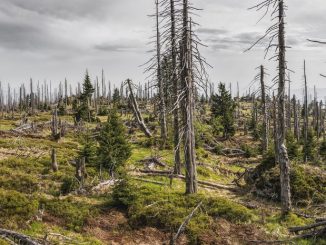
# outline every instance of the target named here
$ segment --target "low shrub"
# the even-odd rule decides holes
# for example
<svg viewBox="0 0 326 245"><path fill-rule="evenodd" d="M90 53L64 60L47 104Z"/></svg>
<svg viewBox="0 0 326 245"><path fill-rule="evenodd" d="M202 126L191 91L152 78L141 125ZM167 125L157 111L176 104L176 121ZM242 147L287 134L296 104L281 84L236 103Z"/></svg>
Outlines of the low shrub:
<svg viewBox="0 0 326 245"><path fill-rule="evenodd" d="M61 219L64 221L66 227L71 230L80 231L85 223L86 219L91 216L91 211L90 206L79 202L74 201L69 198L62 200L58 199L46 200L45 199L41 200L41 203L46 212L51 215Z"/></svg>
<svg viewBox="0 0 326 245"><path fill-rule="evenodd" d="M185 219L200 202L203 202L202 206L193 217L186 229L189 240L196 243L200 234L204 234L210 228L209 225L215 218L223 218L231 222L250 222L254 217L253 212L242 206L226 199L219 197L209 197L200 194L192 195L186 195L168 189L148 184L143 186L138 187L130 181L124 181L115 187L113 194L114 203L117 207L126 209L129 217L129 222L132 227L148 226L152 226L166 230L171 230L176 231Z"/></svg>
<svg viewBox="0 0 326 245"><path fill-rule="evenodd" d="M39 184L37 180L30 175L24 174L17 171L19 170L13 171L8 168L0 168L0 186L5 189L10 190L14 190L25 193L30 194L35 192L39 190Z"/></svg>
<svg viewBox="0 0 326 245"><path fill-rule="evenodd" d="M76 179L77 178L71 177L65 177L61 185L60 190L61 194L65 195L73 191L78 189L79 188L79 184Z"/></svg>
<svg viewBox="0 0 326 245"><path fill-rule="evenodd" d="M16 226L20 226L25 224L29 220L37 213L39 204L37 200L30 196L20 193L16 191L7 191L0 188L0 224L7 225L5 226L16 228Z"/></svg>
<svg viewBox="0 0 326 245"><path fill-rule="evenodd" d="M290 178L292 201L297 205L301 206L305 206L311 203L316 203L314 204L323 203L326 199L326 176L322 174L298 165L294 165L291 170ZM256 183L257 192L256 193L262 196L276 201L280 201L280 171L278 165L262 174L257 180Z"/></svg>

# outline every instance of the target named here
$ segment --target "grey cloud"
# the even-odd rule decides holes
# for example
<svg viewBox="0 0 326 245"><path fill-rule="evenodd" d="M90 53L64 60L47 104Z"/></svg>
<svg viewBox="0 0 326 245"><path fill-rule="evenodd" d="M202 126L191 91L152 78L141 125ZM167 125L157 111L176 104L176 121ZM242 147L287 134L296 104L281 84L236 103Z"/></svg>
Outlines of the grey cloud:
<svg viewBox="0 0 326 245"><path fill-rule="evenodd" d="M138 46L131 44L130 45L126 44L119 44L109 43L105 43L103 44L99 44L94 46L95 49L97 50L109 52L129 52L138 51L140 50L140 46Z"/></svg>
<svg viewBox="0 0 326 245"><path fill-rule="evenodd" d="M42 29L36 26L23 23L0 22L0 46L4 48L23 50L28 49L28 50L32 49L41 48L48 46L51 40L47 38L44 34Z"/></svg>
<svg viewBox="0 0 326 245"><path fill-rule="evenodd" d="M112 1L98 0L94 1L86 0L66 0L68 1L60 0L27 0L3 0L8 2L14 6L23 10L35 13L39 15L50 16L60 19L66 19L68 20L84 18L97 18L101 19L105 17L108 10L109 4Z"/></svg>
<svg viewBox="0 0 326 245"><path fill-rule="evenodd" d="M199 28L197 31L198 33L203 34L212 34L216 35L229 33L228 32L228 31L224 29L207 28L206 28Z"/></svg>
<svg viewBox="0 0 326 245"><path fill-rule="evenodd" d="M205 40L212 49L215 50L244 50L260 38L259 34L255 32L244 32L246 33L235 34L231 34L225 35L222 37L209 38Z"/></svg>

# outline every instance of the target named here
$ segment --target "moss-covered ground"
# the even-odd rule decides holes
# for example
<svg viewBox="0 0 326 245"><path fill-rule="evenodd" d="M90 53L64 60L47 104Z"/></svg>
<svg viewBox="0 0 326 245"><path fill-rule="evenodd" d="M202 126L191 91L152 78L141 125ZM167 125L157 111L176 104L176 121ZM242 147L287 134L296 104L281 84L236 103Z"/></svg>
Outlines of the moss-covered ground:
<svg viewBox="0 0 326 245"><path fill-rule="evenodd" d="M247 157L230 158L206 148L207 142L212 136L210 126L203 123L197 128L201 135L197 136L198 179L235 187L237 192L221 189L215 189L199 186L199 194L188 196L184 195L185 183L180 179L174 179L171 183L170 178L162 176L150 176L138 171L146 167L141 160L151 157L159 157L168 167L156 167L155 170L168 170L173 168L173 148L160 150L158 142L146 138L139 129L127 135L132 147L132 155L126 165L128 177L103 193L95 194L89 190L100 182L99 170L92 166L87 166L88 176L86 183L86 192L80 193L75 190L78 185L74 179L75 171L74 162L80 148L78 132L71 131L58 142L51 140L49 129L45 129L40 133L42 137L19 136L9 134L10 130L20 125L19 114L13 119L0 119L0 131L9 132L0 138L0 228L15 230L40 240L46 240L54 244L162 244L169 241L171 234L175 234L185 219L198 204L202 204L189 223L179 241L182 244L251 244L258 241L285 239L289 238L288 227L313 223L313 219L303 218L293 213L281 218L278 200L263 199L237 186L232 181L247 169L260 164L259 143L251 137L240 132L230 140L219 143L224 147L243 148L246 144ZM303 178L303 167L299 167L294 179L295 200L302 198L309 200L322 197L313 192L312 182ZM51 167L50 151L53 147L57 150L58 172L52 172ZM29 119L37 123L49 121L52 116L48 113L40 113ZM298 213L306 211L311 214L323 215L323 210L307 209L308 202L304 207L298 205L295 209ZM296 240L294 244L325 244L326 241ZM61 119L72 122L71 116L65 116ZM0 245L8 243L0 238ZM130 116L123 116L123 120L129 120ZM150 122L151 127L155 127L156 122ZM108 178L104 172L102 178ZM295 187L304 187L304 191ZM95 128L95 122L90 128ZM318 185L322 189L326 186ZM102 116L101 121L106 119Z"/></svg>

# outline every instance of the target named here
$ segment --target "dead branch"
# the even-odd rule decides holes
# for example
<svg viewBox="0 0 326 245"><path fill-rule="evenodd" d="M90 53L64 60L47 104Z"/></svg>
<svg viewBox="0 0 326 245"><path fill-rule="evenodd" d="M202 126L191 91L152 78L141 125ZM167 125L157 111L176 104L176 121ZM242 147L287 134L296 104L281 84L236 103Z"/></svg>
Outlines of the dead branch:
<svg viewBox="0 0 326 245"><path fill-rule="evenodd" d="M193 210L187 217L183 223L181 225L178 230L176 234L171 240L170 245L174 245L177 241L182 232L184 231L186 227L189 223L191 219L194 215L198 209L199 209L203 202L201 201Z"/></svg>

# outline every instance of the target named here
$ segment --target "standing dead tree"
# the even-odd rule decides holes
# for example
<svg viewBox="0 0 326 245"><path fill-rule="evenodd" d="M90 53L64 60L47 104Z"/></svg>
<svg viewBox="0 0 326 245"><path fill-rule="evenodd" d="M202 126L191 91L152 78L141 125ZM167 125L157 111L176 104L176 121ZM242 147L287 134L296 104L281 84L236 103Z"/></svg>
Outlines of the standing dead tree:
<svg viewBox="0 0 326 245"><path fill-rule="evenodd" d="M292 103L293 103L294 122L294 135L297 141L299 141L300 137L300 111L299 106L300 108L299 101L298 103L295 95L293 95Z"/></svg>
<svg viewBox="0 0 326 245"><path fill-rule="evenodd" d="M265 82L265 78L267 74L263 65L260 66L255 69L259 69L259 73L255 76L254 80L251 83L251 87L254 83L259 81L260 85L261 104L262 110L263 121L262 126L263 126L262 139L262 148L264 152L267 152L269 147L269 125L268 106L267 97L269 88L266 84ZM257 113L257 108L256 103L257 102L253 101L253 119L252 119L255 130L256 130L258 118ZM259 91L254 92L258 94ZM253 99L255 99L255 96L253 96Z"/></svg>
<svg viewBox="0 0 326 245"><path fill-rule="evenodd" d="M174 173L177 174L181 174L181 169L180 142L180 134L179 115L179 111L180 105L178 99L180 84L179 80L180 80L179 74L178 63L178 46L177 48L179 37L179 31L177 30L180 20L178 19L179 11L175 6L181 2L178 0L166 0L162 2L162 4L164 9L162 13L162 17L168 19L166 24L167 30L164 32L167 33L165 41L165 45L168 45L167 52L171 54L166 56L171 58L171 70L172 74L170 74L172 84L173 88L173 102L172 100L173 108L173 136L174 142L174 162L175 160Z"/></svg>
<svg viewBox="0 0 326 245"><path fill-rule="evenodd" d="M57 107L56 107L53 112L52 117L51 126L51 130L53 139L60 139L59 126L58 114Z"/></svg>
<svg viewBox="0 0 326 245"><path fill-rule="evenodd" d="M194 90L193 69L192 65L191 38L190 24L188 12L189 10L189 5L188 0L183 0L183 31L181 43L181 87L182 91L184 94L182 104L182 112L184 123L184 153L186 168L186 193L188 194L197 193L197 177L196 164L195 141L194 116L195 108Z"/></svg>
<svg viewBox="0 0 326 245"><path fill-rule="evenodd" d="M131 80L127 78L126 82L129 88L129 97L133 112L134 112L134 115L141 129L149 139L152 135L151 133L145 124L145 123L139 109L138 104L134 95L133 88L134 85L133 85Z"/></svg>
<svg viewBox="0 0 326 245"><path fill-rule="evenodd" d="M277 19L277 22L273 23L266 31L264 35L253 44L248 50L252 49L256 45L261 41L267 37L269 37L269 42L265 50L265 58L271 48L275 48L275 54L269 59L275 59L278 63L278 75L272 80L278 84L277 107L277 137L276 158L280 166L281 197L283 215L287 213L291 210L290 173L290 163L288 158L287 149L285 145L285 126L286 122L285 115L285 87L287 66L286 57L285 30L285 10L286 8L284 0L265 0L252 7L252 9L260 10L265 9L263 17L271 10L272 12L271 16L272 20Z"/></svg>
<svg viewBox="0 0 326 245"><path fill-rule="evenodd" d="M155 18L155 55L144 65L149 65L144 71L150 75L147 77L152 79L151 83L153 84L152 86L158 88L158 96L157 101L159 112L159 117L162 145L164 148L167 141L168 134L167 136L167 128L166 109L165 92L164 94L166 84L162 77L162 62L163 62L161 58L162 54L162 43L161 38L160 25L162 21L162 17L159 8L160 4L158 0L155 0L155 10L156 10L155 14L149 16Z"/></svg>
<svg viewBox="0 0 326 245"><path fill-rule="evenodd" d="M162 8L159 15L162 21L161 50L161 54L164 59L169 65L168 77L169 83L163 86L170 86L174 89L173 96L169 97L174 99L166 105L173 105L171 109L174 116L174 124L175 172L181 172L180 147L183 142L186 171L186 194L195 193L197 189L195 154L195 130L194 126L195 114L195 97L199 86L204 88L203 81L207 81L205 67L206 61L200 54L198 47L201 45L200 41L196 36L191 26L197 25L191 19L189 15L196 9L190 4L188 0L162 0L161 4ZM152 70L155 76L155 68L158 67L154 64L147 70ZM179 121L179 111L181 116Z"/></svg>
<svg viewBox="0 0 326 245"><path fill-rule="evenodd" d="M308 128L309 122L308 113L309 115L308 106L308 99L307 84L306 67L306 63L304 60L304 162L307 163L308 159L308 151L307 153L308 146L307 148L308 140Z"/></svg>
<svg viewBox="0 0 326 245"><path fill-rule="evenodd" d="M54 148L52 148L51 155L51 167L54 172L57 172L58 170L58 165L57 160L56 149Z"/></svg>

